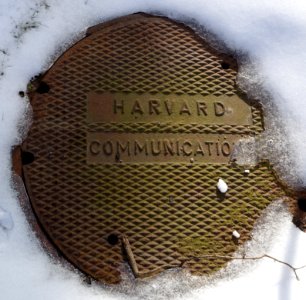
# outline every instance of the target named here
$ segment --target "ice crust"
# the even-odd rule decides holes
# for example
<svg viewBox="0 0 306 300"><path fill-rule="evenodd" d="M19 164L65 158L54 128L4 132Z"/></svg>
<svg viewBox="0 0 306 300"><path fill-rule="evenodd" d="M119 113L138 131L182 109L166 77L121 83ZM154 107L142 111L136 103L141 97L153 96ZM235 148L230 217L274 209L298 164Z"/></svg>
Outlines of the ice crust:
<svg viewBox="0 0 306 300"><path fill-rule="evenodd" d="M266 260L250 262L232 261L224 270L211 277L196 278L174 271L168 272L151 281L136 285L126 284L131 292L127 296L94 284L90 286L83 283L83 278L76 272L61 265L49 256L40 246L34 234L30 229L17 199L17 194L11 172L11 148L22 141L30 124L31 109L27 99L19 96L19 91L25 91L29 80L34 76L47 70L61 53L84 35L86 28L109 19L141 11L168 16L192 27L200 34L209 38L214 46L227 51L238 58L239 66L238 84L253 98L259 99L264 104L266 133L256 140L256 147L265 150L253 159L269 158L284 179L292 185L302 187L306 185L306 161L304 151L306 147L306 43L306 1L292 1L260 0L256 1L226 0L209 1L205 0L132 0L0 0L0 158L0 207L13 217L13 226L0 226L0 299L21 300L55 299L59 300L82 299L207 299L265 299L296 300L305 298L306 269L299 270L300 281L296 280L292 271L285 266ZM243 247L240 254L257 255L267 252L296 266L306 265L306 237L291 223L291 217L284 206L278 203L272 205L253 233L253 239Z"/></svg>

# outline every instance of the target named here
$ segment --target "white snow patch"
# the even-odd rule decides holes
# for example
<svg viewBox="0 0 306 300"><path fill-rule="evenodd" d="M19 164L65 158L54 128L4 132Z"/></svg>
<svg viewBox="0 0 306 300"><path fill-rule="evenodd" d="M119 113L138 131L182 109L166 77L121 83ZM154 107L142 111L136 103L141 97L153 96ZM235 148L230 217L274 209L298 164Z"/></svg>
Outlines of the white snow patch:
<svg viewBox="0 0 306 300"><path fill-rule="evenodd" d="M18 203L17 196L11 181L11 160L10 153L12 146L21 142L29 124L27 120L31 112L26 98L19 97L18 92L25 89L31 77L46 70L60 53L83 35L87 27L112 18L140 11L155 12L180 20L194 27L199 33L210 37L213 35L224 41L223 45L240 59L239 85L249 93L264 102L266 115L265 124L267 130L260 143L266 154L278 167L283 177L294 185L306 186L306 159L303 151L306 147L306 103L304 99L306 94L306 2L301 0L292 1L260 0L256 1L228 0L191 0L187 1L173 0L73 0L1 0L0 5L0 158L0 205L14 216L14 228L7 237L0 230L0 283L1 299L20 300L56 299L60 300L75 299L123 299L123 295L113 295L102 287L84 285L79 275L55 263L40 247L34 235L29 228ZM146 285L135 288L134 298L141 299L175 298L192 299L263 299L296 300L305 298L306 268L298 270L300 281L296 280L294 274L287 267L266 259L261 261L251 262L232 261L224 271L212 279L174 276L175 271L159 277ZM244 253L258 255L264 252L297 266L306 265L306 236L292 224L290 215L280 206L272 206L273 213L267 215L264 223L260 224L251 242L245 246Z"/></svg>
<svg viewBox="0 0 306 300"><path fill-rule="evenodd" d="M232 233L233 237L235 237L237 239L241 238L240 237L240 235L238 231L234 230Z"/></svg>
<svg viewBox="0 0 306 300"><path fill-rule="evenodd" d="M225 181L221 178L220 177L217 183L217 186L218 190L222 193L226 193L228 189L228 186Z"/></svg>
<svg viewBox="0 0 306 300"><path fill-rule="evenodd" d="M14 223L11 214L7 211L3 209L0 206L0 226L6 230L10 230L13 229L14 225Z"/></svg>

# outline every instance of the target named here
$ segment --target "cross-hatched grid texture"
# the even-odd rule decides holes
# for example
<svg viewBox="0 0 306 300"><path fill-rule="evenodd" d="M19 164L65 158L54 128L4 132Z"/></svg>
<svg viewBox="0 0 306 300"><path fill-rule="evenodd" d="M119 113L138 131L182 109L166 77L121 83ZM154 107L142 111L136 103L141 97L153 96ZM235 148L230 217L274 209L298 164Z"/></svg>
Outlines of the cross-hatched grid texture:
<svg viewBox="0 0 306 300"><path fill-rule="evenodd" d="M24 167L26 183L35 212L49 236L67 258L86 273L103 282L115 283L120 281L120 266L124 261L121 244L111 245L106 241L110 234L127 235L140 272L144 273L181 264L186 255L214 254L231 255L237 246L232 240L231 232L235 229L241 233L241 243L248 239L254 223L262 211L272 200L285 195L267 164L258 165L247 177L240 168L229 165L207 164L178 164L174 163L154 164L147 163L86 165L86 134L90 131L135 132L152 132L219 133L248 135L262 131L261 109L252 105L253 126L236 126L200 124L181 125L161 124L157 129L155 124L103 124L87 125L86 120L86 96L89 91L104 92L149 93L230 96L238 93L235 84L236 73L234 60L211 49L185 27L163 18L135 15L97 28L63 55L42 79L51 89L45 93L33 92L31 97L34 113L34 122L23 149L33 153L36 159L33 163ZM209 273L223 266L227 260L213 258L185 263L191 272L197 274ZM224 200L216 192L216 182L220 176L228 182L230 188ZM224 60L231 66L228 70L220 67Z"/></svg>

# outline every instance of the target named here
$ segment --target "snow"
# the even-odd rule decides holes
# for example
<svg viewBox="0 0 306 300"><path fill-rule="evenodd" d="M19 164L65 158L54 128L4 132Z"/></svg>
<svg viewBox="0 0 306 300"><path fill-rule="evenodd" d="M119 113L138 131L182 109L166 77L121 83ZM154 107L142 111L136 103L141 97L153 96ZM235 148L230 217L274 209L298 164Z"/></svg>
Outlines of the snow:
<svg viewBox="0 0 306 300"><path fill-rule="evenodd" d="M217 183L217 186L218 190L222 193L226 193L228 189L228 186L225 181L221 178L220 177Z"/></svg>
<svg viewBox="0 0 306 300"><path fill-rule="evenodd" d="M0 225L3 229L8 230L12 230L14 225L13 220L11 214L0 207Z"/></svg>
<svg viewBox="0 0 306 300"><path fill-rule="evenodd" d="M299 282L288 267L267 259L249 262L233 260L226 269L212 277L197 278L180 275L172 271L141 285L131 287L131 295L127 296L96 285L85 285L78 273L59 264L42 250L18 203L16 189L17 179L12 180L11 167L11 148L22 141L30 124L31 109L26 98L19 97L19 91L25 91L30 78L47 70L57 57L74 42L82 37L87 27L112 18L140 11L152 12L183 21L210 39L215 46L226 49L240 59L239 86L255 98L261 99L265 107L265 125L267 130L256 143L265 157L270 159L283 179L295 186L306 186L306 159L303 151L306 147L306 83L306 1L272 0L244 1L240 0L133 0L0 0L0 158L0 206L2 212L0 218L0 298L13 300L66 299L179 299L267 299L296 300L305 298L306 268L298 270ZM271 206L253 234L253 238L242 250L249 256L267 253L296 266L306 265L306 236L291 223L292 217L280 203ZM224 42L218 45L216 37Z"/></svg>
<svg viewBox="0 0 306 300"><path fill-rule="evenodd" d="M239 239L240 237L240 235L238 231L234 230L232 234L234 238Z"/></svg>

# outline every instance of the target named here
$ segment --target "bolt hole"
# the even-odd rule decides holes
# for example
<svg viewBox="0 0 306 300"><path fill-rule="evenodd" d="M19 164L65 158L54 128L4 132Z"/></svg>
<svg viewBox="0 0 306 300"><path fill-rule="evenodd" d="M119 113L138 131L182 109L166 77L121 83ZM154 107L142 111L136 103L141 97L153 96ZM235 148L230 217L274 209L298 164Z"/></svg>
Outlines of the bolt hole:
<svg viewBox="0 0 306 300"><path fill-rule="evenodd" d="M230 67L230 64L226 62L223 61L221 64L221 67L226 70L227 69L231 68Z"/></svg>
<svg viewBox="0 0 306 300"><path fill-rule="evenodd" d="M23 165L27 165L32 163L35 159L34 154L30 152L24 151L21 154L21 160Z"/></svg>
<svg viewBox="0 0 306 300"><path fill-rule="evenodd" d="M42 81L41 81L37 89L36 90L37 93L41 94L48 93L50 89L49 85L46 82Z"/></svg>
<svg viewBox="0 0 306 300"><path fill-rule="evenodd" d="M25 92L23 91L19 91L19 95L20 97L24 97L25 96Z"/></svg>
<svg viewBox="0 0 306 300"><path fill-rule="evenodd" d="M301 211L306 212L306 198L298 198L298 206Z"/></svg>
<svg viewBox="0 0 306 300"><path fill-rule="evenodd" d="M110 234L107 238L108 243L111 245L115 245L117 244L119 240L118 235L114 234Z"/></svg>

